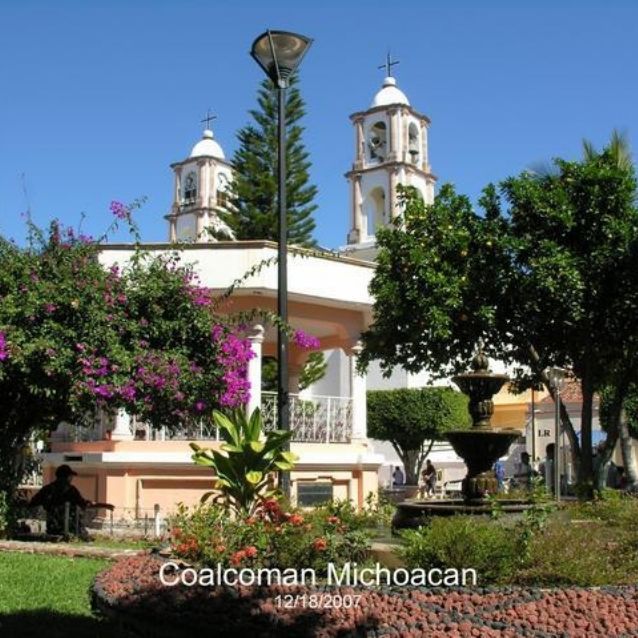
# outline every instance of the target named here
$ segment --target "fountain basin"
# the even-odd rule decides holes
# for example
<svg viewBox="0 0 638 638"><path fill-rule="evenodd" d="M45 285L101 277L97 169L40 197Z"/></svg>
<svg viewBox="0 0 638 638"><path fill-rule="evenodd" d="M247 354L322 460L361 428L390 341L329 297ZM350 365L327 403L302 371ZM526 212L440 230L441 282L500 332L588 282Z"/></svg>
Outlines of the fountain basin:
<svg viewBox="0 0 638 638"><path fill-rule="evenodd" d="M492 516L493 506L484 499L442 499L437 500L405 501L398 504L391 524L393 532L403 529L414 529L428 524L430 519L434 517L461 515ZM529 501L514 499L499 499L499 512L505 516L514 517L528 510L532 505Z"/></svg>

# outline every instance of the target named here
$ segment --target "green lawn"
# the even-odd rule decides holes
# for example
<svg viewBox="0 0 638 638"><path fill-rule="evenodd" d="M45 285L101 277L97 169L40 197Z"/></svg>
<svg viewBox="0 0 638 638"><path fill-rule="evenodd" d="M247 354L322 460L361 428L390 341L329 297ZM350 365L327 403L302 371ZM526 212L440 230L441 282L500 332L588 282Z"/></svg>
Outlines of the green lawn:
<svg viewBox="0 0 638 638"><path fill-rule="evenodd" d="M89 587L96 574L108 565L108 561L83 558L79 559L51 556L0 552L0 636L10 638L119 638L127 635L121 630L92 616L89 597Z"/></svg>

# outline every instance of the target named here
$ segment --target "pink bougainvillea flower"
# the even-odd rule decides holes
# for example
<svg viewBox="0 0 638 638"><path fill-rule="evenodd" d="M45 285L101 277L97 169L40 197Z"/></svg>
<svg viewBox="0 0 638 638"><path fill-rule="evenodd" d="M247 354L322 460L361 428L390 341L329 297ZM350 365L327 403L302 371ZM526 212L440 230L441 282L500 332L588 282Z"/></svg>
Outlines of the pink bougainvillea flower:
<svg viewBox="0 0 638 638"><path fill-rule="evenodd" d="M0 361L3 361L7 359L9 355L8 350L6 339L6 336L4 332L0 331Z"/></svg>
<svg viewBox="0 0 638 638"><path fill-rule="evenodd" d="M121 220L125 220L129 219L130 215L130 211L124 204L118 201L112 201L110 205L110 209L112 213L116 218Z"/></svg>
<svg viewBox="0 0 638 638"><path fill-rule="evenodd" d="M217 362L224 370L222 377L225 387L219 399L219 403L225 407L237 407L247 404L250 398L250 384L247 378L247 369L248 363L255 355L251 348L249 340L233 333L226 334L222 341L223 330L220 326L214 326L211 332L211 338L213 343L221 341L220 351L217 357Z"/></svg>
<svg viewBox="0 0 638 638"><path fill-rule="evenodd" d="M293 339L294 343L298 346L305 349L318 349L320 346L320 340L316 337L307 333L302 330L297 330L294 332Z"/></svg>

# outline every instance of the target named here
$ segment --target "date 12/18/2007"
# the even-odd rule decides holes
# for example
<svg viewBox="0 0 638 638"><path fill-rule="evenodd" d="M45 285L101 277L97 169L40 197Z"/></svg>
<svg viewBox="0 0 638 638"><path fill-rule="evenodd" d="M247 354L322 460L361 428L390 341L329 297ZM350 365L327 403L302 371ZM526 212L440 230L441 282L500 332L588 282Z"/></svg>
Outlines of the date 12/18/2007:
<svg viewBox="0 0 638 638"><path fill-rule="evenodd" d="M274 599L275 605L279 608L302 608L317 609L340 608L354 608L359 606L361 595L340 594L336 594L316 593L318 594L277 595Z"/></svg>

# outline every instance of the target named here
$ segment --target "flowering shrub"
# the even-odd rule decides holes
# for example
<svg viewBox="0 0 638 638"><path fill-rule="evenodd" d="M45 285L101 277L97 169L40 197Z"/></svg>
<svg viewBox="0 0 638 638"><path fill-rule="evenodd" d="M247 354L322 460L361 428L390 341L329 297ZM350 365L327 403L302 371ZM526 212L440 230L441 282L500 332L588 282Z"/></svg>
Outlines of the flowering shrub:
<svg viewBox="0 0 638 638"><path fill-rule="evenodd" d="M367 496L363 508L356 508L350 500L344 499L335 499L320 506L317 510L325 513L327 520L338 519L348 526L348 528L361 530L368 529L378 531L379 527L388 529L396 509L395 505L374 493L370 492Z"/></svg>
<svg viewBox="0 0 638 638"><path fill-rule="evenodd" d="M117 219L122 220L128 220L130 217L130 209L122 203L118 201L112 201L110 205L110 209L112 213Z"/></svg>
<svg viewBox="0 0 638 638"><path fill-rule="evenodd" d="M136 249L124 268L116 264L107 269L99 263L100 247L107 234L96 240L53 222L47 232L29 225L30 244L24 248L0 238L0 461L0 491L13 492L19 480L19 454L35 428L54 429L61 422L92 423L97 408L113 412L122 408L154 427L180 428L204 421L212 422L212 409L241 407L249 401L248 362L253 355L242 325L234 325L238 320L217 314L214 296L198 279L191 266L181 264L178 254L155 256ZM113 216L111 229L123 222L129 225L138 245L140 239L132 221L132 211L138 204L126 205L114 200L109 207Z"/></svg>
<svg viewBox="0 0 638 638"><path fill-rule="evenodd" d="M247 339L242 338L235 333L229 333L221 326L217 325L212 328L211 337L213 341L219 344L219 352L216 358L217 363L224 369L223 379L225 387L219 401L222 406L231 408L246 404L249 399L249 384L246 373L248 361L255 356Z"/></svg>
<svg viewBox="0 0 638 638"><path fill-rule="evenodd" d="M266 499L251 517L229 518L222 507L214 505L202 505L190 510L182 506L171 522L170 542L172 550L176 556L190 562L206 565L221 564L225 566L296 568L300 566L315 568L318 574L325 573L328 561L338 565L348 561L362 563L366 560L369 547L369 536L361 530L353 529L335 516L327 516L324 510L305 512L284 510L276 499Z"/></svg>

